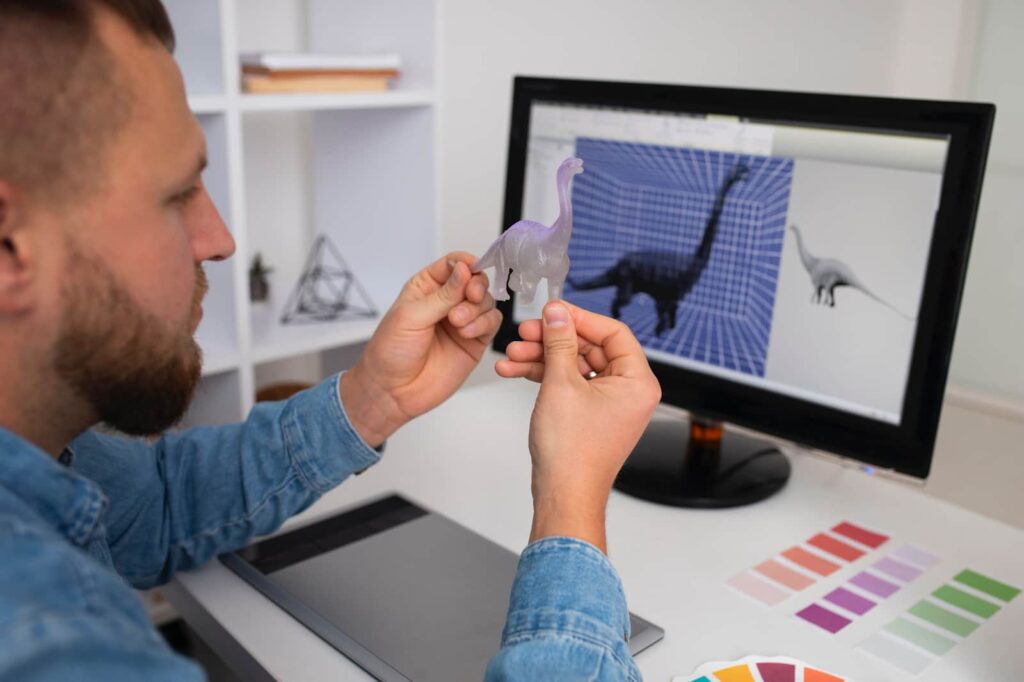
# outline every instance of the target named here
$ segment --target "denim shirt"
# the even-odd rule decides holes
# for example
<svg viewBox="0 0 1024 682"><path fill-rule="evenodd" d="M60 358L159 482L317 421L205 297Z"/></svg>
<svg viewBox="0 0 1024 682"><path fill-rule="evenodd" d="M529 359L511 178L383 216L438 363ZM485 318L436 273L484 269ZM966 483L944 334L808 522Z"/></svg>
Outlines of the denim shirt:
<svg viewBox="0 0 1024 682"><path fill-rule="evenodd" d="M72 441L62 458L64 465L10 432L0 428L0 680L142 680L203 680L199 666L170 650L153 626L132 588L149 588L166 582L177 570L194 569L218 554L242 547L255 536L269 534L350 475L374 465L380 456L355 433L340 403L337 376L284 402L257 404L244 423L219 427L201 427L166 435L151 444L88 431ZM604 555L587 543L567 538L549 538L528 546L521 557L501 646L487 671L486 680L640 680L627 648L628 616L620 581Z"/></svg>

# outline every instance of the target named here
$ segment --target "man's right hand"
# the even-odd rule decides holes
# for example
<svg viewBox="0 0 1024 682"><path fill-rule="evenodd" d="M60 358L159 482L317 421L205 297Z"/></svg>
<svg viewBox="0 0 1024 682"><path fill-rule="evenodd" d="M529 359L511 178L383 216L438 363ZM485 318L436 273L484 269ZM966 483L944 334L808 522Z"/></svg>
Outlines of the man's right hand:
<svg viewBox="0 0 1024 682"><path fill-rule="evenodd" d="M511 343L507 349L508 359L497 362L495 371L503 377L523 377L542 383L531 421L529 443L533 464L534 522L530 542L549 536L579 537L606 552L604 512L613 481L643 432L661 397L660 385L651 370L641 346L625 324L560 301L546 304L542 320L528 320L518 327L523 341Z"/></svg>

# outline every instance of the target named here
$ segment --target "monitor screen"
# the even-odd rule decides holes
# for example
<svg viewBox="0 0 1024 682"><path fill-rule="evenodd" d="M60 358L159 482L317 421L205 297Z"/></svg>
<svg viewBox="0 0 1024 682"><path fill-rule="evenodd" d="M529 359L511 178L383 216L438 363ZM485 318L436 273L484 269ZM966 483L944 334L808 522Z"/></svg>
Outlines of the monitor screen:
<svg viewBox="0 0 1024 682"><path fill-rule="evenodd" d="M900 422L949 139L947 135L894 130L882 131L720 115L713 111L658 111L535 100L530 109L522 217L550 224L560 211L554 172L564 159L573 155L584 161L584 172L574 178L571 193L573 231L569 249L571 267L564 298L578 306L623 320L633 330L651 359L809 401L891 424ZM544 291L532 305L516 304L516 320L538 317Z"/></svg>
<svg viewBox="0 0 1024 682"><path fill-rule="evenodd" d="M929 473L995 111L991 104L623 82L515 77L502 229L524 218L550 226L561 210L554 171L566 157L580 157L583 167L570 186L573 230L568 249L571 266L563 293L567 301L626 322L643 345L662 387L663 401L710 420L726 421L920 478ZM505 316L494 344L498 351L517 338L517 322L539 316L547 291L542 285L534 302L526 306L517 296L499 305Z"/></svg>

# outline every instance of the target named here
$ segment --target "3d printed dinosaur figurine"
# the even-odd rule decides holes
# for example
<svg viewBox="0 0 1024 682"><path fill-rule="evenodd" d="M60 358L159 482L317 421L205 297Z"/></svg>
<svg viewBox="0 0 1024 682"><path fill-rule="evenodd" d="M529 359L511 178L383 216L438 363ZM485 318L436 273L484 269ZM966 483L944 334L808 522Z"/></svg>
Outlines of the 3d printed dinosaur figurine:
<svg viewBox="0 0 1024 682"><path fill-rule="evenodd" d="M800 257L811 278L813 290L811 301L831 307L835 306L834 290L838 287L847 286L858 290L870 298L882 304L908 320L915 320L868 289L856 276L848 265L836 259L814 257L805 247L801 233L794 224L790 228L796 236Z"/></svg>
<svg viewBox="0 0 1024 682"><path fill-rule="evenodd" d="M749 169L743 165L735 165L719 190L705 226L701 242L693 254L657 251L641 251L627 253L609 269L592 280L579 282L570 278L569 282L573 289L588 290L611 286L618 288L611 309L612 316L619 320L622 307L627 305L635 294L646 293L654 299L658 317L655 334L659 336L668 329L675 328L678 303L686 297L700 278L708 263L727 195L731 188L745 177Z"/></svg>
<svg viewBox="0 0 1024 682"><path fill-rule="evenodd" d="M492 266L496 268L493 284L493 297L501 302L510 298L506 287L517 293L523 303L532 303L540 280L547 277L549 300L559 300L562 295L562 290L570 265L567 252L572 230L572 210L569 186L571 178L583 171L583 162L577 158L568 158L557 169L556 180L560 212L558 217L550 227L530 220L521 220L507 229L470 268L475 273Z"/></svg>

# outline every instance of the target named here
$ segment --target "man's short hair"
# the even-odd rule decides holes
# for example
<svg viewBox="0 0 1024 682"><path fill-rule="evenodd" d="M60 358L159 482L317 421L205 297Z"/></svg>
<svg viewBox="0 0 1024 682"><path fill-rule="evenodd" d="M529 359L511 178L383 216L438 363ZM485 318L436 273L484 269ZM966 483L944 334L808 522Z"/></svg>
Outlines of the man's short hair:
<svg viewBox="0 0 1024 682"><path fill-rule="evenodd" d="M101 6L115 13L143 38L155 40L173 52L175 37L170 21L161 0L0 0L0 181L10 181L36 196L59 202L95 188L97 175L103 170L104 149L130 116L133 93L117 70L113 56L99 39L94 12Z"/></svg>

